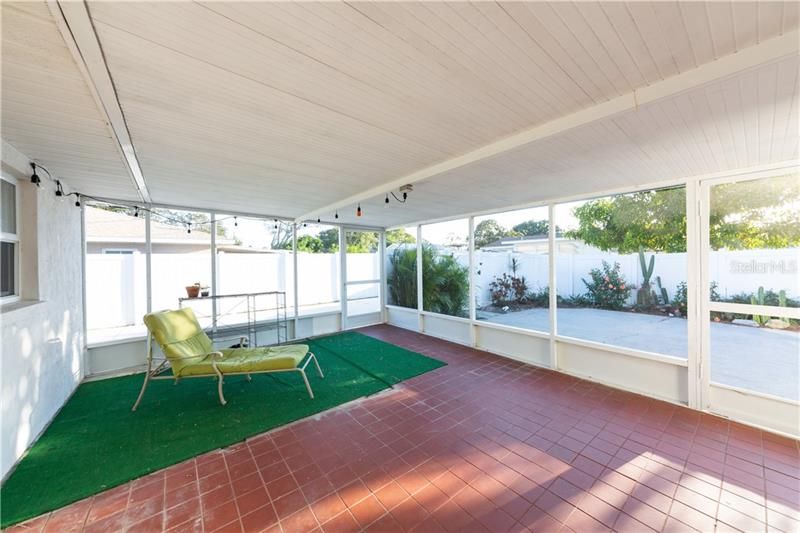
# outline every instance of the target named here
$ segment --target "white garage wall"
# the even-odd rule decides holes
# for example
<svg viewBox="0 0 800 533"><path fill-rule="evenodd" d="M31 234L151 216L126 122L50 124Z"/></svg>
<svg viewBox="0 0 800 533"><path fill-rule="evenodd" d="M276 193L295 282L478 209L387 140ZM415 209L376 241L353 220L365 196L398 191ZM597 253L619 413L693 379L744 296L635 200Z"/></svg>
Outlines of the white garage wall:
<svg viewBox="0 0 800 533"><path fill-rule="evenodd" d="M35 288L35 293L23 294L23 301L3 308L0 317L2 336L2 399L0 403L0 417L2 425L0 471L4 478L69 397L84 375L83 352L82 267L81 212L70 200L58 201L48 181L39 188L35 187L20 179L23 235L21 245L23 256L34 261L33 268L23 268L22 276L35 276L29 280Z"/></svg>

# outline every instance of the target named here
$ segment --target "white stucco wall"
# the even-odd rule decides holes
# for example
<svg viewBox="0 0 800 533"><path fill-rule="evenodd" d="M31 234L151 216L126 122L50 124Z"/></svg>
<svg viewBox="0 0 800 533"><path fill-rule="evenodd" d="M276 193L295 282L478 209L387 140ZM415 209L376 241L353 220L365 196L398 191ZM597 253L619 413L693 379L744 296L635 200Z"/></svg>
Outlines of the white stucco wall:
<svg viewBox="0 0 800 533"><path fill-rule="evenodd" d="M36 298L5 307L0 315L0 330L2 334L0 378L2 384L0 407L0 471L3 479L78 386L83 374L83 329L81 263L81 215L73 200L58 201L54 194L52 184L46 181L39 189L21 180L22 198L23 253L22 276L29 276L24 298ZM29 260L33 256L33 266Z"/></svg>

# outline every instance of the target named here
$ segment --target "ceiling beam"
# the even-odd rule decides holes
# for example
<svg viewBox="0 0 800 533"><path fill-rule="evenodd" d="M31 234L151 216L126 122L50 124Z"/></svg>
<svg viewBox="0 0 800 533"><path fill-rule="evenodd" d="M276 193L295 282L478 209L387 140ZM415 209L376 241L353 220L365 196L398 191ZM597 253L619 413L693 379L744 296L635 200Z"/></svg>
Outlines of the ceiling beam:
<svg viewBox="0 0 800 533"><path fill-rule="evenodd" d="M522 147L529 144L599 120L605 119L650 103L665 99L681 93L799 53L800 34L795 30L738 52L624 95L503 138L461 155L424 168L303 214L295 221L313 220L319 216L396 190L403 185L416 183L456 169L482 161Z"/></svg>
<svg viewBox="0 0 800 533"><path fill-rule="evenodd" d="M117 91L108 67L105 56L85 1L66 1L48 0L47 4L63 38L85 80L106 123L123 160L123 162L142 201L150 204L151 198L136 153L118 97Z"/></svg>

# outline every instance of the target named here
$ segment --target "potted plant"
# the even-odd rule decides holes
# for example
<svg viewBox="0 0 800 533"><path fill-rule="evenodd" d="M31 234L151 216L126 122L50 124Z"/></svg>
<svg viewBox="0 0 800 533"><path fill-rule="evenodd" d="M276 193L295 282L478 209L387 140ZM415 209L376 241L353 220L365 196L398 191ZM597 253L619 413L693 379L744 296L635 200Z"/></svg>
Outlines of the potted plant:
<svg viewBox="0 0 800 533"><path fill-rule="evenodd" d="M188 298L197 298L199 295L201 288L201 284L198 282L192 285L188 286L185 287L187 294Z"/></svg>

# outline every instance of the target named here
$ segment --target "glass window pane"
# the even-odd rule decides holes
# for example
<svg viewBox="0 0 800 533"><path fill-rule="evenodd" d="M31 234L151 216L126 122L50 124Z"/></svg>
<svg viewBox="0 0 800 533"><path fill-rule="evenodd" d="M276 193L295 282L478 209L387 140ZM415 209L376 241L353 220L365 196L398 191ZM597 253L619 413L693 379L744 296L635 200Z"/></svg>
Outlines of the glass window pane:
<svg viewBox="0 0 800 533"><path fill-rule="evenodd" d="M5 180L0 180L0 230L4 233L17 234L16 221L16 186Z"/></svg>
<svg viewBox="0 0 800 533"><path fill-rule="evenodd" d="M116 339L144 335L143 315L147 312L145 214L133 208L98 203L85 205L86 243L86 292L87 334L89 342L101 342ZM177 308L177 300L170 307Z"/></svg>
<svg viewBox="0 0 800 533"><path fill-rule="evenodd" d="M339 229L335 226L313 224L306 227L298 227L297 259L298 263L298 292L299 314L305 314L329 311L340 311L341 307L340 298L340 274Z"/></svg>
<svg viewBox="0 0 800 533"><path fill-rule="evenodd" d="M423 250L422 264L423 270L423 310L452 316L469 317L469 284L468 267L469 263L468 242L468 219L452 221L422 226Z"/></svg>
<svg viewBox="0 0 800 533"><path fill-rule="evenodd" d="M178 309L179 299L193 295L197 291L191 287L199 287L199 297L210 294L211 280L211 227L209 214L200 212L160 209L154 209L151 214L152 272L152 310ZM210 300L199 300L190 304L203 327L210 327L212 323L212 306Z"/></svg>
<svg viewBox="0 0 800 533"><path fill-rule="evenodd" d="M488 215L474 218L475 276L476 319L489 322L545 332L549 332L549 268L548 235L549 227L547 206Z"/></svg>
<svg viewBox="0 0 800 533"><path fill-rule="evenodd" d="M285 292L286 313L293 316L294 289L293 276L292 225L281 221L217 214L216 261L217 279L216 294L220 296L278 291ZM223 322L229 323L246 321L247 306L233 298L218 299L218 326ZM264 296L258 300L258 309L273 308L278 300L274 297Z"/></svg>
<svg viewBox="0 0 800 533"><path fill-rule="evenodd" d="M712 382L779 397L789 400L800 401L800 324L795 320L777 317L761 317L750 315L712 312L710 327L710 378ZM785 329L774 329L770 327L758 326L756 320L783 322Z"/></svg>
<svg viewBox="0 0 800 533"><path fill-rule="evenodd" d="M556 206L556 270L558 297L557 334L628 348L685 358L688 350L688 336L685 315L687 262L686 241L685 187L676 187L617 195Z"/></svg>
<svg viewBox="0 0 800 533"><path fill-rule="evenodd" d="M11 242L2 242L0 245L0 297L11 296L16 294L16 284L15 280L16 272L16 244Z"/></svg>
<svg viewBox="0 0 800 533"><path fill-rule="evenodd" d="M714 297L722 301L750 303L752 298L767 305L779 305L779 296L783 290L786 302L800 300L800 276L797 271L800 258L800 174L721 184L710 188L709 241L710 245L709 268ZM763 297L759 296L759 288L763 288Z"/></svg>
<svg viewBox="0 0 800 533"><path fill-rule="evenodd" d="M409 227L386 231L386 268L388 295L388 304L417 309L417 264L416 227Z"/></svg>
<svg viewBox="0 0 800 533"><path fill-rule="evenodd" d="M371 231L351 231L347 230L345 234L347 249L346 259L347 265L347 282L375 280L380 279L379 256L379 233Z"/></svg>
<svg viewBox="0 0 800 533"><path fill-rule="evenodd" d="M380 283L358 283L356 284L351 284L347 286L347 316L354 316L380 312Z"/></svg>

